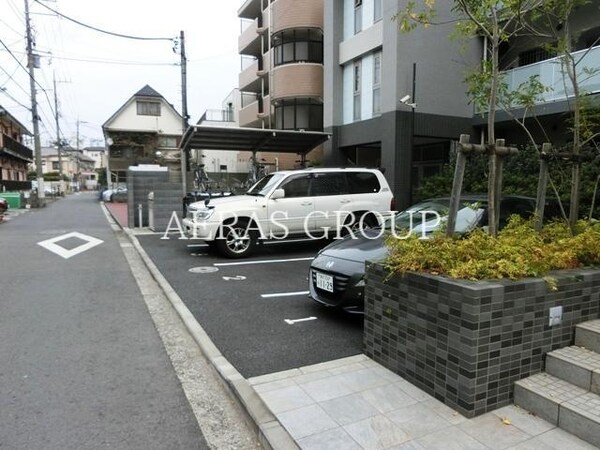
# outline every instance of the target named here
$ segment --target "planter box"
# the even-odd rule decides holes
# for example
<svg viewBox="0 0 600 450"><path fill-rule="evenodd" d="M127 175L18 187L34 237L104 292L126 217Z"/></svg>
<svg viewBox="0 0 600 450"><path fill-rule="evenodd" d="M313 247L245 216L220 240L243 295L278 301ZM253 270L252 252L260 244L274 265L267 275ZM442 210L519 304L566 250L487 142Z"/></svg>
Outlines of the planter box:
<svg viewBox="0 0 600 450"><path fill-rule="evenodd" d="M600 270L572 270L553 273L559 290L552 291L543 279L525 279L520 281L498 280L482 282L473 282L423 274L409 274L391 277L381 265L373 264L367 267L367 281L365 299L365 318L364 347L365 354L467 417L473 417L512 403L513 382L543 370L545 354L551 350L572 344L575 324L600 317ZM549 308L563 306L561 325L549 326Z"/></svg>

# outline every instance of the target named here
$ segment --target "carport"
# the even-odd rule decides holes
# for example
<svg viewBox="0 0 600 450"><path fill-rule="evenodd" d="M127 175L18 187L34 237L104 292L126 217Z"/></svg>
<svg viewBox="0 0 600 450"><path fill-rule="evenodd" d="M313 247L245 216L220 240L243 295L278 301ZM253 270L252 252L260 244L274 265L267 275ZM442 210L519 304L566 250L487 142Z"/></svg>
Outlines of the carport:
<svg viewBox="0 0 600 450"><path fill-rule="evenodd" d="M185 133L180 145L180 149L185 158L182 157L182 169L183 173L187 172L190 150L215 150L238 151L251 151L255 157L257 152L295 153L300 155L303 162L307 153L330 138L331 134L322 132L249 128L198 126L191 126ZM182 179L184 196L187 191L186 178L184 175Z"/></svg>

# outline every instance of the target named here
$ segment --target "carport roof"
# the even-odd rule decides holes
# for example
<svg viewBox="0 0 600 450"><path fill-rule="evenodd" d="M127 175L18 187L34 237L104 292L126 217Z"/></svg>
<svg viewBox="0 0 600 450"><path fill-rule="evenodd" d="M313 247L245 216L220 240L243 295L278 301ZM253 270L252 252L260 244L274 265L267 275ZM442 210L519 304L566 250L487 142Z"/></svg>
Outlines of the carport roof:
<svg viewBox="0 0 600 450"><path fill-rule="evenodd" d="M199 149L241 151L251 151L293 153L304 154L310 151L320 144L328 140L331 135L323 132L282 130L251 128L227 127L193 126L186 131L182 140L180 148L187 152L192 149Z"/></svg>

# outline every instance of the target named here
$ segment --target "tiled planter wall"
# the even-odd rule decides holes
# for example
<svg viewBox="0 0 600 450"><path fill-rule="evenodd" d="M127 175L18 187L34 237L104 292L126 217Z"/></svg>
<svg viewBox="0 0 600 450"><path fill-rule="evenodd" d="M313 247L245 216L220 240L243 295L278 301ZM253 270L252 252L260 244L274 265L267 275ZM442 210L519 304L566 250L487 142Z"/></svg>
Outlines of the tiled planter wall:
<svg viewBox="0 0 600 450"><path fill-rule="evenodd" d="M423 389L467 417L472 417L511 403L514 382L542 370L545 354L551 350L572 344L575 324L600 317L600 270L571 270L552 274L558 284L558 291L552 291L543 279L530 279L514 282L503 280L488 282L469 282L422 274L389 277L389 273L381 265L373 264L367 266L367 283L365 301L365 319L364 348L366 355ZM563 306L562 325L549 327L549 307Z"/></svg>

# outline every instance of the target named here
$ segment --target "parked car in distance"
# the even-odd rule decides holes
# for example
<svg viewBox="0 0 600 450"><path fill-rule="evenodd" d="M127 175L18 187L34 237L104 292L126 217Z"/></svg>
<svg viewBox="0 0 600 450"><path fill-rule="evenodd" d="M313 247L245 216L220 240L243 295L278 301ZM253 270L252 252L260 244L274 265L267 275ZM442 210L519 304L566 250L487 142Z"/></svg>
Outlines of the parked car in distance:
<svg viewBox="0 0 600 450"><path fill-rule="evenodd" d="M121 201L127 201L127 187L123 186L118 186L114 188L107 189L102 192L102 200L106 202Z"/></svg>
<svg viewBox="0 0 600 450"><path fill-rule="evenodd" d="M1 197L0 198L0 215L4 214L8 209L9 207L8 201L5 198Z"/></svg>
<svg viewBox="0 0 600 450"><path fill-rule="evenodd" d="M362 225L377 226L381 215L393 210L393 195L381 171L374 169L350 168L312 168L294 171L282 171L269 174L260 180L244 194L227 198L217 198L190 204L183 224L189 237L201 239L214 246L226 256L234 258L246 257L251 254L260 240L267 238L283 239L287 237L311 234L316 237L337 232L344 226L354 226L362 221Z"/></svg>
<svg viewBox="0 0 600 450"><path fill-rule="evenodd" d="M434 215L422 216L421 211L437 212L442 218L447 217L450 198L437 198L423 201L398 214L384 225L387 231L372 229L356 234L356 240L350 236L333 242L321 250L311 263L308 279L310 298L322 305L352 313L362 313L364 309L365 263L382 261L387 255L388 250L384 242L393 225L397 230L407 230L411 227L413 233L426 236L442 225ZM461 197L462 208L457 213L456 232L464 234L478 227L487 226L487 197L483 195L470 195ZM507 224L509 216L516 214L527 218L532 216L535 210L535 199L521 196L507 196L502 198L500 206L500 228Z"/></svg>

